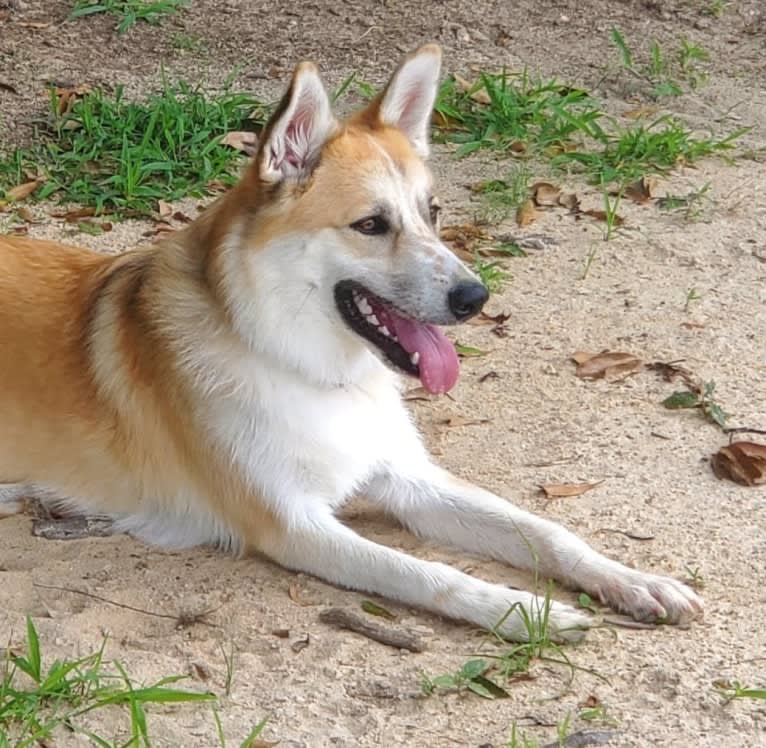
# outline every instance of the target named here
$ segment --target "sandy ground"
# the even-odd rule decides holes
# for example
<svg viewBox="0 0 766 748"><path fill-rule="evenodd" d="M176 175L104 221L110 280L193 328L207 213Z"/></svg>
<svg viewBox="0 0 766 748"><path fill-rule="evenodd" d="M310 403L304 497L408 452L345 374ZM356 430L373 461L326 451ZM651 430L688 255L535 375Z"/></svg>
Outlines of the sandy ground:
<svg viewBox="0 0 766 748"><path fill-rule="evenodd" d="M573 529L606 553L638 567L686 579L685 567L700 569L706 616L686 629L595 631L567 654L580 669L570 683L568 670L545 662L533 664L531 679L509 684L510 699L489 702L466 693L422 697L419 673L439 674L457 669L483 642L470 628L386 602L402 624L422 634L429 648L422 655L400 652L321 624L317 613L328 604L358 607L363 597L257 560L234 560L205 549L180 553L162 553L123 536L68 542L35 539L26 515L0 523L0 638L21 641L24 613L33 615L48 659L91 652L108 632L107 656L121 661L138 682L189 672L203 688L223 695L226 677L223 651L236 650L231 696L222 695L221 720L233 743L264 715L271 717L265 736L283 746L505 746L514 721L542 744L555 738L557 724L593 696L620 725L613 746L766 746L766 712L761 701L723 704L712 683L719 678L766 686L765 493L715 479L707 459L727 438L695 413L668 412L658 404L674 388L648 372L619 383L579 381L568 356L577 349L630 351L648 360L678 360L717 386L718 397L734 423L766 428L766 310L766 179L762 162L744 159L731 166L716 160L679 172L659 190L680 194L710 182L709 199L692 222L649 206L624 205L625 226L609 244L601 241L602 226L551 211L527 231L551 236L559 242L510 263L512 281L489 302L489 313L510 312L504 338L487 326L469 325L459 331L459 341L490 352L467 362L453 397L411 403L431 447L447 467ZM766 98L762 76L766 26L761 2L731 2L720 20L704 15L702 0L527 1L450 0L442 3L390 2L282 3L278 12L259 0L194 1L190 9L160 29L143 27L118 38L104 17L64 24L68 2L24 0L20 9L0 12L0 80L18 93L0 88L3 142L29 142L47 81L125 86L136 95L157 85L161 61L170 72L217 86L235 65L243 65L236 84L269 97L299 58L315 58L334 85L354 68L371 82L381 83L402 51L434 37L444 45L447 70L469 73L472 65L522 67L586 86L604 96L613 111L635 106L636 83L616 73L607 33L614 24L635 41L655 36L666 44L686 34L711 52L710 82L698 92L668 103L692 122L725 131L754 124L749 145L763 144ZM349 523L367 536L431 559L443 559L483 577L529 588L531 579L499 565L424 545L360 504L349 509ZM466 184L503 175L508 167L483 155L461 161L439 147L433 160L448 210L447 223L464 221L476 211ZM150 726L155 746L216 746L210 708L151 709ZM75 236L50 220L29 232L115 250L138 242L147 225L129 221L103 237ZM35 582L78 588L117 602L171 616L210 610L206 622L186 626L77 595L34 587ZM547 501L536 488L542 482L604 481L595 490L576 498ZM126 727L120 712L99 710L86 723L104 735ZM179 52L170 41L178 33L199 35L206 51ZM476 425L444 426L450 415L488 420ZM55 746L85 745L82 738L61 733ZM579 183L568 185L596 206L599 197ZM582 278L585 259L594 247L598 253L586 279ZM696 288L702 298L684 310L688 289ZM635 541L613 529L653 538ZM557 590L556 598L573 601L573 594ZM308 634L308 647L292 646Z"/></svg>

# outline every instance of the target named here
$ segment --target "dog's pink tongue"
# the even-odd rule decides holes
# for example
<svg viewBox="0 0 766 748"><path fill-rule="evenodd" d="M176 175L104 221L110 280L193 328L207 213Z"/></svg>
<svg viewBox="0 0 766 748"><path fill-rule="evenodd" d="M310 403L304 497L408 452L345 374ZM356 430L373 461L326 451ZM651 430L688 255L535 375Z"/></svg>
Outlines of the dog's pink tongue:
<svg viewBox="0 0 766 748"><path fill-rule="evenodd" d="M455 348L438 327L412 321L395 315L390 315L394 330L401 346L410 354L419 353L419 369L421 383L427 391L434 394L448 392L456 383L459 376L459 361Z"/></svg>

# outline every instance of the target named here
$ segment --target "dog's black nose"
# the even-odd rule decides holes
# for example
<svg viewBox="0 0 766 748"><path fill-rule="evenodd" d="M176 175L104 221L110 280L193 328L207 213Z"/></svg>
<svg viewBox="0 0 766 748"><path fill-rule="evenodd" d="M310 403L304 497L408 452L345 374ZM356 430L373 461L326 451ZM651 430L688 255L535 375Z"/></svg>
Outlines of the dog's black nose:
<svg viewBox="0 0 766 748"><path fill-rule="evenodd" d="M465 320L477 314L482 308L488 299L489 295L487 288L481 282L473 281L462 281L455 286L449 291L448 296L449 308L456 318L461 321Z"/></svg>

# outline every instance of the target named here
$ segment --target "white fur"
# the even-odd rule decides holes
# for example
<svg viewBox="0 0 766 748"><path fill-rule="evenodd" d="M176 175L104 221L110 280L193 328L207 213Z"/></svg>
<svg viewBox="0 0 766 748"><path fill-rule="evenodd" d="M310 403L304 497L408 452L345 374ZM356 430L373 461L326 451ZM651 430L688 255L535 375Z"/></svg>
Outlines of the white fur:
<svg viewBox="0 0 766 748"><path fill-rule="evenodd" d="M437 47L426 47L423 51L405 60L394 75L385 92L381 104L381 119L383 123L401 129L408 137L421 158L426 158L429 153L429 142L428 131L431 114L438 90L441 62L441 55Z"/></svg>

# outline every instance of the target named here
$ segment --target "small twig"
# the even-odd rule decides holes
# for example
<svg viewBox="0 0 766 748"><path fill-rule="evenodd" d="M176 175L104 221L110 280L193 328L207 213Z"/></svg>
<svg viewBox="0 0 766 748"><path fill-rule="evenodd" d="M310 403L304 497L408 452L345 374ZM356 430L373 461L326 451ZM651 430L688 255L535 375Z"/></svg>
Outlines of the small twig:
<svg viewBox="0 0 766 748"><path fill-rule="evenodd" d="M596 731L582 730L571 734L566 737L544 745L543 748L584 748L595 745L604 745L610 742L614 738L621 734L620 730Z"/></svg>
<svg viewBox="0 0 766 748"><path fill-rule="evenodd" d="M733 443L733 436L737 434L751 434L766 435L766 429L761 429L746 427L728 427L723 429L724 433L729 435L729 443Z"/></svg>
<svg viewBox="0 0 766 748"><path fill-rule="evenodd" d="M348 609L335 607L324 610L319 614L319 620L324 623L336 626L340 628L349 630L385 645L418 653L425 650L425 646L421 639L414 634L403 629L386 626L376 622L369 621Z"/></svg>
<svg viewBox="0 0 766 748"><path fill-rule="evenodd" d="M609 625L623 628L641 630L653 630L659 627L657 624L637 621L632 619L623 618L603 617L603 623Z"/></svg>
<svg viewBox="0 0 766 748"><path fill-rule="evenodd" d="M656 537L653 535L644 535L633 533L615 528L599 528L596 532L601 532L621 534L630 539L640 541L649 541L654 539Z"/></svg>
<svg viewBox="0 0 766 748"><path fill-rule="evenodd" d="M160 613L117 602L89 592L73 588L63 586L49 585L33 582L33 586L40 589L54 590L83 596L111 605L146 615L161 618L171 619L181 626L188 625L192 623L200 623L212 627L218 627L217 624L202 620L202 618L212 612L212 609L198 614L192 615L182 612L176 615Z"/></svg>

